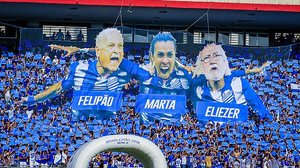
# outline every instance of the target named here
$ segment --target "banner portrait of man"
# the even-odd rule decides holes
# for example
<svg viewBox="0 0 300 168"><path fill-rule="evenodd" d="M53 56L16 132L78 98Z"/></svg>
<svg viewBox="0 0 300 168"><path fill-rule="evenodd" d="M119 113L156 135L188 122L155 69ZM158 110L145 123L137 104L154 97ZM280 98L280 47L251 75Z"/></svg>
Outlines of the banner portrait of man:
<svg viewBox="0 0 300 168"><path fill-rule="evenodd" d="M121 105L121 91L124 85L129 81L131 77L127 75L127 73L119 69L119 66L123 58L124 53L123 48L123 37L119 30L112 28L107 28L100 32L96 38L96 45L95 49L97 60L81 60L71 64L69 68L69 73L63 80L51 86L45 91L34 96L23 98L23 102L28 105L48 99L57 95L61 92L66 90L73 89L72 113L76 116L88 116L92 114L99 118L108 119L112 117L116 111L120 109Z"/></svg>
<svg viewBox="0 0 300 168"><path fill-rule="evenodd" d="M192 91L193 103L196 108L198 119L203 120L209 120L220 121L225 122L230 120L239 121L243 121L247 120L248 110L246 105L250 105L254 112L256 112L259 116L263 118L268 117L272 117L254 90L253 90L248 81L240 77L237 77L233 75L228 63L227 57L224 51L221 46L214 44L208 44L200 53L197 63L197 68L201 70L204 74L206 80L193 87Z"/></svg>

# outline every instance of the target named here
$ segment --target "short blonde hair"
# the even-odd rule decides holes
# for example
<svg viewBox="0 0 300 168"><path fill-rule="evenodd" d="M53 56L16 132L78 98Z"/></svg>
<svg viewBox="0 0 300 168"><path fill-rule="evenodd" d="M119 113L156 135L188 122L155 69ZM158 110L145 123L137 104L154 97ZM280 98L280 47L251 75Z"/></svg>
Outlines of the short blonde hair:
<svg viewBox="0 0 300 168"><path fill-rule="evenodd" d="M203 74L203 68L201 62L202 62L201 59L202 61L201 55L203 50L211 46L217 47L221 49L221 53L224 59L225 65L226 63L225 68L226 68L225 71L225 76L231 75L231 70L229 66L228 60L224 50L223 49L221 45L218 45L214 43L210 44L207 44L199 54L197 58L196 65L195 69L194 70L195 75L199 76L199 75Z"/></svg>
<svg viewBox="0 0 300 168"><path fill-rule="evenodd" d="M97 35L97 36L95 40L96 42L96 47L100 47L101 43L108 38L109 38L110 35L114 33L120 34L119 35L123 40L123 37L120 31L116 28L107 28L103 30Z"/></svg>

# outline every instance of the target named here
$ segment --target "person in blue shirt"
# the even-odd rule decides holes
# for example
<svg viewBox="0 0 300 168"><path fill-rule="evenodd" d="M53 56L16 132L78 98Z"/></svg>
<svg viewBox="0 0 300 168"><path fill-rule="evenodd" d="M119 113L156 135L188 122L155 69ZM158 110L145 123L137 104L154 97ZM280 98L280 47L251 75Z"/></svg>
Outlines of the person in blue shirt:
<svg viewBox="0 0 300 168"><path fill-rule="evenodd" d="M35 166L40 166L41 162L41 151L37 151L35 154Z"/></svg>
<svg viewBox="0 0 300 168"><path fill-rule="evenodd" d="M49 155L48 166L50 166L50 167L54 165L54 157L56 153L55 149L51 149L49 152Z"/></svg>
<svg viewBox="0 0 300 168"><path fill-rule="evenodd" d="M256 112L261 117L272 117L265 107L261 100L253 89L248 81L242 78L234 76L231 71L229 67L228 61L224 51L221 46L214 44L208 44L201 52L198 58L197 67L204 73L206 80L203 82L193 86L192 93L192 98L194 107L197 101L212 102L229 103L247 105L249 104L255 113Z"/></svg>
<svg viewBox="0 0 300 168"><path fill-rule="evenodd" d="M26 150L27 149L22 149L20 154L19 155L20 167L27 167L28 164L27 164L29 157L28 159L28 154Z"/></svg>
<svg viewBox="0 0 300 168"><path fill-rule="evenodd" d="M72 88L76 91L91 91L89 90L118 92L122 90L123 86L129 81L130 77L127 73L123 71L118 68L123 58L124 53L123 48L123 38L119 30L112 28L108 28L99 33L96 39L96 46L95 50L97 58L98 59L93 61L82 60L74 63L70 65L68 75L61 81L51 86L45 91L34 96L30 96L22 99L23 103L31 104L45 100L54 97L60 93L60 92L68 90ZM108 119L112 117L112 113L105 111L98 111L93 113L99 118ZM89 112L83 111L79 112L73 110L73 114L76 116L86 115L88 117Z"/></svg>
<svg viewBox="0 0 300 168"><path fill-rule="evenodd" d="M41 166L43 167L44 166L48 166L48 162L50 157L49 158L49 154L48 151L44 150L43 150L41 154Z"/></svg>

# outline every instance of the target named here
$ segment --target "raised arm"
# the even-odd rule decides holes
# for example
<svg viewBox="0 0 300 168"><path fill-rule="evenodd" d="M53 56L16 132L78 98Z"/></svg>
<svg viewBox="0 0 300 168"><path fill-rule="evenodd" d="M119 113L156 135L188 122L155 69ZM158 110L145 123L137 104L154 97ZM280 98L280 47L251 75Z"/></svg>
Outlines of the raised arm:
<svg viewBox="0 0 300 168"><path fill-rule="evenodd" d="M123 58L121 63L119 67L121 69L131 75L138 80L142 81L141 82L145 81L150 78L151 78L151 74L147 71L144 69L138 66L140 65L138 64Z"/></svg>
<svg viewBox="0 0 300 168"><path fill-rule="evenodd" d="M46 90L44 92L40 93L35 96L22 97L22 103L30 105L36 102L38 102L43 101L52 97L54 97L59 94L62 90L62 84L61 84L62 82L61 81L51 86Z"/></svg>
<svg viewBox="0 0 300 168"><path fill-rule="evenodd" d="M266 62L260 67L250 68L252 67L251 65L245 70L237 70L236 68L232 68L231 70L232 76L237 77L241 77L246 75L259 73L263 71L264 68L270 65L270 62Z"/></svg>
<svg viewBox="0 0 300 168"><path fill-rule="evenodd" d="M182 68L188 71L189 72L194 72L195 68L194 66L187 66L186 64L186 66L182 64L176 59L175 62L175 66L178 67Z"/></svg>
<svg viewBox="0 0 300 168"><path fill-rule="evenodd" d="M46 90L34 96L23 97L20 102L28 105L30 105L37 102L43 101L56 96L62 91L70 89L73 85L74 79L73 81L74 75L74 71L76 64L72 64L69 68L70 69L68 75L61 81L51 86Z"/></svg>
<svg viewBox="0 0 300 168"><path fill-rule="evenodd" d="M265 67L269 66L272 62L266 62L260 67L256 67L252 69L250 68L253 66L249 66L245 71L246 74L253 74L262 72Z"/></svg>
<svg viewBox="0 0 300 168"><path fill-rule="evenodd" d="M232 70L231 73L233 77L241 77L246 75L246 70Z"/></svg>
<svg viewBox="0 0 300 168"><path fill-rule="evenodd" d="M267 118L271 119L273 118L271 114L269 112L264 105L262 101L256 93L252 88L247 80L243 79L242 78L243 92L243 93L245 96L247 103L249 103L252 109L256 112L258 112L258 115L262 118Z"/></svg>
<svg viewBox="0 0 300 168"><path fill-rule="evenodd" d="M70 56L72 54L76 52L80 52L94 54L95 52L95 48L85 48L81 49L77 47L73 46L65 46L55 45L52 44L48 46L52 49L51 50L55 49L58 50L62 50L67 51L67 55L65 56Z"/></svg>

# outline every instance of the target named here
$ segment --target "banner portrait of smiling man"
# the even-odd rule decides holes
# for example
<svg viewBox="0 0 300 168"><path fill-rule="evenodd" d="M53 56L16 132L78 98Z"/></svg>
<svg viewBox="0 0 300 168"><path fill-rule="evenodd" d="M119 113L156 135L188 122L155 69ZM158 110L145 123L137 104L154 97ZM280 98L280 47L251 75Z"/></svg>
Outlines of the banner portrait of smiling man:
<svg viewBox="0 0 300 168"><path fill-rule="evenodd" d="M30 96L23 99L24 103L28 104L28 105L48 99L57 95L62 91L73 89L72 111L73 115L77 117L84 116L88 117L92 114L100 119L108 119L112 118L117 110L119 110L121 103L121 91L124 85L130 80L131 76L118 68L123 58L124 53L123 46L123 37L119 30L115 28L107 28L100 32L96 38L96 45L95 49L96 53L96 60L82 60L75 62L70 65L68 75L61 81L51 86L45 91L35 96Z"/></svg>

